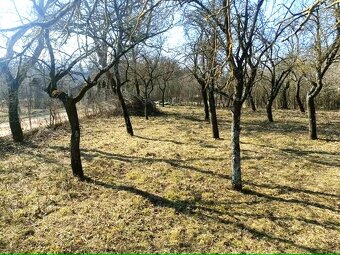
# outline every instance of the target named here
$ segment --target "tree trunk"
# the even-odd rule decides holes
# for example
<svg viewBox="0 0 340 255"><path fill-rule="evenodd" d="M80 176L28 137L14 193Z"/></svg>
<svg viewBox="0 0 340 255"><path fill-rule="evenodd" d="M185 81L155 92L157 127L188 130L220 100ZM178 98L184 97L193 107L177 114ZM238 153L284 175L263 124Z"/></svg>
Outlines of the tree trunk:
<svg viewBox="0 0 340 255"><path fill-rule="evenodd" d="M252 109L252 111L256 111L256 106L253 98L251 94L249 94L249 95L248 99L249 97L249 102Z"/></svg>
<svg viewBox="0 0 340 255"><path fill-rule="evenodd" d="M125 102L124 98L121 91L121 89L118 85L117 90L117 92L118 98L120 102L122 108L123 116L124 118L127 131L127 133L131 135L131 136L135 135L133 133L133 128L131 123L130 118Z"/></svg>
<svg viewBox="0 0 340 255"><path fill-rule="evenodd" d="M140 89L139 84L137 79L134 80L135 84L136 93L139 98L140 95Z"/></svg>
<svg viewBox="0 0 340 255"><path fill-rule="evenodd" d="M231 138L232 162L231 164L232 170L232 187L234 190L241 191L242 189L241 163L240 144L240 125L241 113L242 103L239 101L234 100L233 102L232 115Z"/></svg>
<svg viewBox="0 0 340 255"><path fill-rule="evenodd" d="M115 80L112 72L111 71L107 71L105 74L107 78L109 86L111 87L113 94L117 95L117 84ZM104 92L107 93L108 91L107 92L106 88ZM100 86L97 87L100 89Z"/></svg>
<svg viewBox="0 0 340 255"><path fill-rule="evenodd" d="M147 101L148 101L147 96L147 94L145 94L145 102L143 103L145 103L144 107L145 119L148 120L149 119L148 116Z"/></svg>
<svg viewBox="0 0 340 255"><path fill-rule="evenodd" d="M18 110L19 105L18 94L18 89L11 89L10 87L9 92L9 103L8 107L9 111L9 123L13 139L16 142L22 142L23 140L23 133L20 121L19 112L19 108Z"/></svg>
<svg viewBox="0 0 340 255"><path fill-rule="evenodd" d="M289 88L289 84L287 84L287 85L283 87L282 98L282 102L281 109L288 109L288 99L287 92Z"/></svg>
<svg viewBox="0 0 340 255"><path fill-rule="evenodd" d="M216 108L214 94L213 89L209 89L209 105L211 120L211 124L212 128L213 138L218 139L219 137L218 121L217 120Z"/></svg>
<svg viewBox="0 0 340 255"><path fill-rule="evenodd" d="M162 107L166 106L164 105L165 99L165 90L161 90L162 94Z"/></svg>
<svg viewBox="0 0 340 255"><path fill-rule="evenodd" d="M305 111L305 109L302 101L300 97L300 87L301 83L299 81L296 86L296 92L295 97L299 107L300 110L303 114Z"/></svg>
<svg viewBox="0 0 340 255"><path fill-rule="evenodd" d="M315 140L317 139L317 134L316 117L316 111L315 106L314 97L308 95L307 98L308 117L309 119L309 135L310 139Z"/></svg>
<svg viewBox="0 0 340 255"><path fill-rule="evenodd" d="M77 111L76 104L73 100L73 98L69 98L66 94L62 92L62 93L66 95L59 95L58 98L63 102L68 118L71 129L71 143L70 148L71 160L71 164L73 175L81 180L84 180L84 173L82 167L80 151L80 128L78 115Z"/></svg>
<svg viewBox="0 0 340 255"><path fill-rule="evenodd" d="M272 110L273 100L269 99L267 102L266 107L267 117L269 122L273 122L273 117Z"/></svg>
<svg viewBox="0 0 340 255"><path fill-rule="evenodd" d="M209 121L209 106L208 101L207 88L206 90L205 86L201 86L201 92L204 106L205 120L205 121Z"/></svg>

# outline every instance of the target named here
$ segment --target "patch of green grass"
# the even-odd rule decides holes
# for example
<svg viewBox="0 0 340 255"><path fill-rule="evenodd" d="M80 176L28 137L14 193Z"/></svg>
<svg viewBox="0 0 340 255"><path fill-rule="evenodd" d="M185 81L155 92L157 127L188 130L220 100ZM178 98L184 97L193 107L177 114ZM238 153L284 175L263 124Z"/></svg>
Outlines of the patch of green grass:
<svg viewBox="0 0 340 255"><path fill-rule="evenodd" d="M148 121L138 117L132 118L136 136L127 136L122 118L82 120L82 157L84 170L88 178L88 182L80 182L72 177L69 159L69 135L66 127L55 130L41 130L30 135L30 141L20 145L4 140L0 140L0 252L188 252L224 253L229 252L276 253L339 252L340 243L339 236L339 161L340 133L339 112L322 112L318 114L320 140L314 141L308 140L306 131L307 117L295 111L274 111L276 123L267 123L263 110L255 113L245 110L243 115L241 143L244 193L232 191L230 183L230 111L218 110L222 140L211 139L210 125L203 121L202 109L193 107L170 107L164 109L165 115L153 117Z"/></svg>

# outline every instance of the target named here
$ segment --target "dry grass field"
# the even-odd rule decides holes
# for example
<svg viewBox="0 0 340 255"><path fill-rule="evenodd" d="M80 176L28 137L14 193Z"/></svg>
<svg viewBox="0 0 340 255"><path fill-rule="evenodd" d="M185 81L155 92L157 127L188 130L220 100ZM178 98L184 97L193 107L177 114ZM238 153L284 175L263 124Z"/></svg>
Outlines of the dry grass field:
<svg viewBox="0 0 340 255"><path fill-rule="evenodd" d="M62 127L54 131L47 129L34 132L24 144L16 145L6 138L0 141L0 252L151 252L260 253L284 253L340 252L339 178L340 170L340 112L318 112L319 141L307 140L307 117L295 111L274 111L275 123L268 123L263 110L255 113L245 110L243 115L241 143L244 185L244 193L232 191L230 183L230 113L226 110L219 110L221 140L211 139L210 125L202 120L201 108L185 107L169 107L164 110L164 115L146 120L139 117L132 117L136 137L126 135L122 118L82 119L82 152L84 169L89 182L80 182L72 177L68 155L69 137L67 129Z"/></svg>

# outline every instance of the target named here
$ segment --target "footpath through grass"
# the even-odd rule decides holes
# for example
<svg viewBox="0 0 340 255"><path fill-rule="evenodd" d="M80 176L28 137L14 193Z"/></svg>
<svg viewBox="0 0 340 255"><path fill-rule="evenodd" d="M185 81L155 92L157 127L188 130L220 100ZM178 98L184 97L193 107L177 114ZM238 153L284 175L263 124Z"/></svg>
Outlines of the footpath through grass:
<svg viewBox="0 0 340 255"><path fill-rule="evenodd" d="M320 140L312 141L307 139L306 116L294 111L274 111L276 122L272 124L266 122L264 112L245 111L243 116L241 145L243 174L245 191L240 193L231 190L230 179L230 113L226 110L219 110L221 140L211 139L210 125L202 120L201 108L171 107L164 110L166 114L147 121L138 117L132 118L136 136L132 137L126 134L122 118L82 120L82 155L84 170L90 180L82 183L72 177L69 162L69 135L66 127L53 131L37 131L25 144L17 145L6 139L0 140L0 252L188 252L223 253L230 252L275 253L340 252L339 180L340 160L340 112L322 112L318 114Z"/></svg>

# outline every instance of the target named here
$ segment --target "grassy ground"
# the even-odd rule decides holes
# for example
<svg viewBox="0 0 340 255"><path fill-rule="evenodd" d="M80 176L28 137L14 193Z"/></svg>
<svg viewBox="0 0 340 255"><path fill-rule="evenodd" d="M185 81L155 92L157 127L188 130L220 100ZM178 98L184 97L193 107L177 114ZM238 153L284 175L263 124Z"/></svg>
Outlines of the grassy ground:
<svg viewBox="0 0 340 255"><path fill-rule="evenodd" d="M243 162L244 194L230 190L230 113L226 110L219 111L222 140L211 139L210 126L202 120L202 114L199 108L179 107L165 109L166 115L148 120L136 117L132 118L136 137L126 135L122 118L82 120L82 152L84 169L90 181L86 183L79 182L71 176L68 154L69 137L67 129L61 128L55 131L38 131L24 145L16 145L5 139L0 143L0 252L240 252L264 252L268 253L287 252L340 252L339 180L340 160L340 123L339 112L322 112L318 114L320 140L312 141L307 139L306 116L294 111L274 111L277 122L268 124L262 111L255 113L244 111L241 143Z"/></svg>

